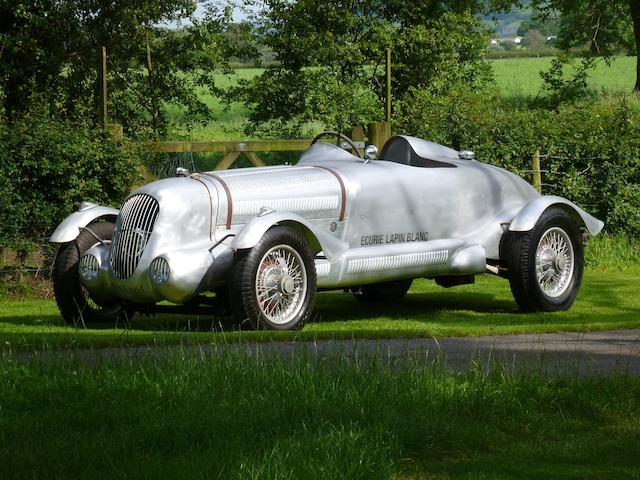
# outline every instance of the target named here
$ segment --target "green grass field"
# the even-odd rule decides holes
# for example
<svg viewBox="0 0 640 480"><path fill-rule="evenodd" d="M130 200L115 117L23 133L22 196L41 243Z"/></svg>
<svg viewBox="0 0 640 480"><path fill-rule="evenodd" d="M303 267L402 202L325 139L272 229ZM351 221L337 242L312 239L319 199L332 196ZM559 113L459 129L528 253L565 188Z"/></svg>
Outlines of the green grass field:
<svg viewBox="0 0 640 480"><path fill-rule="evenodd" d="M543 82L538 72L548 69L551 61L550 57L539 58L497 59L489 61L493 69L497 86L505 99L520 100L527 97L534 97L538 94ZM247 109L240 103L232 104L227 111L218 99L203 94L202 98L212 110L212 120L204 125L196 125L190 130L181 128L172 134L172 138L188 138L194 140L235 140L247 138L243 131L248 115ZM618 57L613 59L609 67L604 61L600 61L590 75L588 83L593 90L614 95L624 92L631 92L635 81L635 57ZM223 88L234 84L240 79L249 79L261 73L263 69L237 69L234 75L217 75L216 85ZM177 123L181 123L184 117L180 109L170 109L168 118Z"/></svg>
<svg viewBox="0 0 640 480"><path fill-rule="evenodd" d="M0 301L0 349L30 349L72 347L97 347L127 345L179 344L333 338L406 338L567 331L582 331L640 327L640 298L637 293L640 282L640 266L635 265L625 269L587 269L579 298L572 308L567 312L522 314L516 308L507 281L486 275L478 277L476 284L444 289L427 280L416 280L408 296L403 301L389 304L365 304L342 292L326 292L318 295L315 320L298 332L259 332L237 331L231 326L221 330L220 324L210 317L167 315L152 317L135 316L130 326L91 328L76 328L64 325L53 300Z"/></svg>
<svg viewBox="0 0 640 480"><path fill-rule="evenodd" d="M100 361L90 364L68 359L24 360L6 354L0 358L0 476L4 479L44 478L263 479L543 479L638 479L640 470L640 379L633 377L543 379L534 373L515 377L496 367L489 375L481 364L467 374L448 373L439 365L420 367L408 358L404 368L389 366L373 357L360 362L296 360L251 357L224 351L212 357L178 353L160 358Z"/></svg>
<svg viewBox="0 0 640 480"><path fill-rule="evenodd" d="M518 59L490 60L496 81L502 95L506 98L535 97L543 85L539 72L548 69L551 63L552 57L545 57L541 58L522 58ZM635 57L615 57L608 66L603 60L598 61L597 65L589 75L588 82L589 87L597 92L605 92L612 95L631 92L635 82L635 75L636 61Z"/></svg>

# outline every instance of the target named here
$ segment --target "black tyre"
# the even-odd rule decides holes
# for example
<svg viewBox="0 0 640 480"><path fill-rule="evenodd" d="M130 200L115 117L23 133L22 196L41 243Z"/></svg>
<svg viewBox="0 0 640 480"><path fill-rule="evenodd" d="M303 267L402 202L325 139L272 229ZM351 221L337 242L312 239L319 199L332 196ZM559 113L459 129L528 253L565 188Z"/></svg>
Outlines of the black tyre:
<svg viewBox="0 0 640 480"><path fill-rule="evenodd" d="M584 264L582 234L574 219L566 210L558 207L550 207L542 214L534 228L527 232L506 232L501 247L501 256L507 269L512 293L520 309L524 311L556 311L569 309L579 292L583 274Z"/></svg>
<svg viewBox="0 0 640 480"><path fill-rule="evenodd" d="M78 269L78 263L84 253L99 243L96 236L103 240L111 240L115 226L109 222L88 225L93 233L83 229L75 240L61 245L55 260L53 275L53 283L55 298L61 314L66 322L74 325L94 323L114 323L120 320L129 320L133 312L119 303L108 304L98 303L91 298L86 288L82 285Z"/></svg>
<svg viewBox="0 0 640 480"><path fill-rule="evenodd" d="M404 297L410 288L413 280L409 279L407 280L401 280L365 285L353 290L353 294L358 301L369 302L387 302L400 300Z"/></svg>
<svg viewBox="0 0 640 480"><path fill-rule="evenodd" d="M294 229L282 226L276 226L269 229L252 249L237 251L229 281L229 299L232 311L237 322L244 326L277 330L301 328L311 314L315 300L316 290L316 275L314 257L304 237Z"/></svg>

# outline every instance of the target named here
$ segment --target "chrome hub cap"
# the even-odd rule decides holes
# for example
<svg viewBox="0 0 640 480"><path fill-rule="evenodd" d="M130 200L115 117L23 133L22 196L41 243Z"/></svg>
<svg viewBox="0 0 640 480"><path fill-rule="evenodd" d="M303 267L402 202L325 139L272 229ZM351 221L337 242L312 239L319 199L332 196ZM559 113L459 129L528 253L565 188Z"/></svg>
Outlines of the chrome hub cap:
<svg viewBox="0 0 640 480"><path fill-rule="evenodd" d="M574 267L574 257L573 246L568 234L559 227L553 227L545 232L542 236L537 246L535 262L537 281L543 293L549 297L555 298L563 294L568 288L573 277Z"/></svg>
<svg viewBox="0 0 640 480"><path fill-rule="evenodd" d="M289 323L299 315L304 305L307 287L307 277L302 258L296 250L287 245L279 245L270 249L263 257L259 263L255 287L259 308L268 321L274 324L283 325Z"/></svg>

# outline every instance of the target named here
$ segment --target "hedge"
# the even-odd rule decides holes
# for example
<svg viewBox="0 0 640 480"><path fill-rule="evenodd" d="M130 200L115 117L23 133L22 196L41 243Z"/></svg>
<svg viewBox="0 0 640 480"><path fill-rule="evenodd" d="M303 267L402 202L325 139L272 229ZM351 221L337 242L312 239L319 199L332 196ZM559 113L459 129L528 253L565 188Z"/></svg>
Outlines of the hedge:
<svg viewBox="0 0 640 480"><path fill-rule="evenodd" d="M22 248L26 242L42 243L52 232L58 223L77 208L82 201L92 201L99 204L118 205L128 193L135 182L139 181L140 165L138 154L109 140L105 132L83 123L53 120L41 115L29 115L14 124L0 124L0 228L0 247Z"/></svg>
<svg viewBox="0 0 640 480"><path fill-rule="evenodd" d="M640 232L640 101L637 97L585 99L551 109L542 107L515 108L501 100L496 92L473 92L466 90L454 90L446 97L435 97L426 92L414 91L408 100L398 106L396 130L462 149L474 149L479 160L506 168L530 179L530 158L537 149L542 156L543 193L561 195L575 202L606 223L606 230L612 233L623 232L636 238Z"/></svg>

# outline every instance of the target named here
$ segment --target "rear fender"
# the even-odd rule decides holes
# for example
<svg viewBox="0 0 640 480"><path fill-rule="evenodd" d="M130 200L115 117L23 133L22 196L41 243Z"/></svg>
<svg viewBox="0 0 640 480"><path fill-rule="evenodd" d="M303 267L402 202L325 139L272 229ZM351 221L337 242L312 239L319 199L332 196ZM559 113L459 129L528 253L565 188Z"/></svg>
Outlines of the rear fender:
<svg viewBox="0 0 640 480"><path fill-rule="evenodd" d="M56 243L65 243L74 240L80 232L80 229L99 219L105 219L115 221L118 214L119 210L113 208L96 205L88 202L82 204L79 210L73 213L60 223L49 239L49 242Z"/></svg>
<svg viewBox="0 0 640 480"><path fill-rule="evenodd" d="M274 225L284 225L289 226L299 231L304 234L312 251L315 253L322 251L330 261L335 260L347 250L348 246L347 244L321 231L313 225L303 218L296 214L288 212L272 212L264 215L255 217L245 225L245 226L235 238L231 245L232 249L244 249L251 248L256 245L265 233Z"/></svg>
<svg viewBox="0 0 640 480"><path fill-rule="evenodd" d="M511 222L508 230L521 232L528 231L534 228L539 218L546 209L552 206L558 206L563 208L571 214L579 225L585 227L589 234L593 236L598 234L602 229L605 223L592 216L576 205L563 197L555 196L543 196L535 199L526 204L516 215Z"/></svg>

